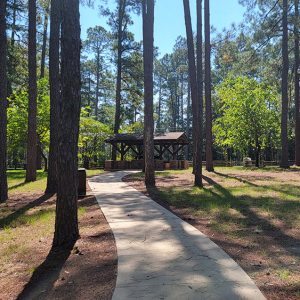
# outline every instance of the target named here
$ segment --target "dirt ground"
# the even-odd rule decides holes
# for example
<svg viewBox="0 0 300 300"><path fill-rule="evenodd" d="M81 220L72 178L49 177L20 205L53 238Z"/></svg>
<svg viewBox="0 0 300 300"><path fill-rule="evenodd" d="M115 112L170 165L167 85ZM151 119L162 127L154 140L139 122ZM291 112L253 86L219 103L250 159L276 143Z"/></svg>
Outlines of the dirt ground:
<svg viewBox="0 0 300 300"><path fill-rule="evenodd" d="M0 261L1 265L0 286L0 299L6 300L15 299L111 299L116 282L117 272L117 251L113 234L94 197L88 196L79 200L79 216L80 238L71 251L50 251L53 234L54 217L55 197L25 193L11 196L7 204L0 206L0 232L10 234L10 239L21 239L13 245L18 249L0 248L0 254L6 254L9 259ZM14 220L26 212L33 213L37 212L50 212L49 220L36 226L45 228L39 233L40 228L35 228L35 223L18 224L14 229ZM7 253L8 249L14 253ZM6 244L5 240L0 243ZM7 229L8 224L11 228ZM24 248L20 247L24 244Z"/></svg>
<svg viewBox="0 0 300 300"><path fill-rule="evenodd" d="M241 229L241 234L231 234L229 229L228 234L216 229L212 224L219 223L218 216L194 213L188 206L182 207L179 205L174 205L166 200L169 191L175 187L180 187L187 190L191 190L193 186L193 177L191 173L175 174L164 176L157 176L156 181L157 188L147 190L142 179L134 178L128 176L124 180L132 186L147 195L160 204L207 235L217 244L227 252L248 274L253 279L260 289L268 299L280 300L285 299L293 300L300 299L300 227L294 228L275 218L270 219L267 214L257 211L255 207L249 208L245 206L245 210L241 209L244 218L247 218L247 229ZM256 186L263 185L271 181L293 182L299 186L300 178L299 173L260 172L242 173L234 171L226 174L227 178L217 173L204 173L204 187L208 188L215 184L225 187L239 185L246 181L253 182ZM237 179L227 181L228 178Z"/></svg>

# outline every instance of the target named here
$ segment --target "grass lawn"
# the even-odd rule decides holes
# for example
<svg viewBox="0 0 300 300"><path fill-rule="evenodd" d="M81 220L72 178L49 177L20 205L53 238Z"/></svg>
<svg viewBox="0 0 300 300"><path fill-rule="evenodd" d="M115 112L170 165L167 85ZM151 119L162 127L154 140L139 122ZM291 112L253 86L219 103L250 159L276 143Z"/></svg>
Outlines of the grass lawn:
<svg viewBox="0 0 300 300"><path fill-rule="evenodd" d="M142 182L143 178L143 173L131 175L130 181L132 185L148 194L154 199L174 212L208 235L236 260L256 282L265 294L271 299L300 299L300 168L293 168L285 171L275 167L262 169L237 167L217 167L213 173L204 172L204 189L193 187L193 176L191 170L157 172L157 187L146 190Z"/></svg>
<svg viewBox="0 0 300 300"><path fill-rule="evenodd" d="M37 181L33 182L27 183L24 182L25 178L25 170L8 170L7 175L8 175L8 179L9 193L13 193L36 192L42 192L44 191L46 187L47 177L47 172L40 171L42 170L37 171ZM98 175L104 172L103 170L96 169L94 170L86 170L87 174L87 177L91 177L97 175Z"/></svg>

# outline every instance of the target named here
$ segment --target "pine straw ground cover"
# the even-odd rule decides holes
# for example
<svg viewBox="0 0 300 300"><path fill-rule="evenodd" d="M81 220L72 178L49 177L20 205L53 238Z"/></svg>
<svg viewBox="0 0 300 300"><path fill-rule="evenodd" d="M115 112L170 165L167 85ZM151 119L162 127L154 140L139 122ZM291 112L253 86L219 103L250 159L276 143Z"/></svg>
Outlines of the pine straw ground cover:
<svg viewBox="0 0 300 300"><path fill-rule="evenodd" d="M173 171L157 172L157 187L146 190L143 181L143 173L128 175L124 180L185 220L207 235L230 255L248 274L255 282L268 299L300 299L300 169L294 168L284 171L277 168L254 169L246 169L241 167L217 168L214 173L204 172L204 189L194 188L192 171Z"/></svg>
<svg viewBox="0 0 300 300"><path fill-rule="evenodd" d="M44 173L39 173L39 179L36 183L24 184L24 171L9 171L10 196L8 202L0 205L0 299L111 299L115 284L117 268L117 255L114 237L108 224L93 196L88 196L79 200L79 222L81 238L77 242L72 251L64 251L56 252L50 251L53 236L55 213L55 196L47 196L42 193L45 187L46 177ZM92 171L87 175L95 175L96 171Z"/></svg>

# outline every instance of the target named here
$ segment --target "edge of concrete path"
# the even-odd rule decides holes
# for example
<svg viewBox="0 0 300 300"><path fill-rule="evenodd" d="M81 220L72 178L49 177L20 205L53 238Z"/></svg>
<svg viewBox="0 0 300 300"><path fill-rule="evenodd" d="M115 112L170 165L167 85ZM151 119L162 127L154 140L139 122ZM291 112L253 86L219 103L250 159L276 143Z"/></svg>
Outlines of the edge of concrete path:
<svg viewBox="0 0 300 300"><path fill-rule="evenodd" d="M118 180L110 182L115 184L120 183L124 187L130 191L131 190L140 197L142 201L147 201L151 200L151 205L164 213L168 217L174 218L178 222L180 222L185 231L190 234L194 236L199 236L199 241L197 245L199 249L209 255L209 258L216 260L224 259L226 263L232 267L234 264L239 270L243 278L242 282L249 284L250 294L253 296L247 297L244 292L236 299L266 299L255 283L250 277L237 262L233 259L220 247L215 243L206 235L198 229L180 218L173 213L172 212L144 194L130 186L122 180L126 175L132 174L139 171L116 171L118 172L113 172L115 176L113 178ZM124 291L124 286L118 286L119 279L117 277L117 281L114 293L113 299L119 299L120 291L118 292L116 291L120 289ZM201 246L201 241L202 240L205 239L213 250L209 250ZM98 177L104 177L106 174L100 174L89 179L89 184L95 184L91 180ZM93 191L92 187L92 191L95 196L100 207L101 207L101 197L97 198L97 193ZM110 226L115 237L116 243L118 245L117 237L114 232L114 231L111 225ZM117 246L118 258L121 254ZM105 216L109 224L110 217ZM118 259L118 276L120 268ZM211 299L219 299L218 297ZM104 215L105 215L105 211L103 211ZM110 183L109 181L104 182Z"/></svg>

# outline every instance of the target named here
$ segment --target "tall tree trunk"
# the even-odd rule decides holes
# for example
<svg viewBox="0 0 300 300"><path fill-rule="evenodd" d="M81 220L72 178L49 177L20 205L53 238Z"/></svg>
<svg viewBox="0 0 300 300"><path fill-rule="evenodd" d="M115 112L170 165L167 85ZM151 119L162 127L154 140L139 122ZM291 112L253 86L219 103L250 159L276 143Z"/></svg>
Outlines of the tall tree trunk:
<svg viewBox="0 0 300 300"><path fill-rule="evenodd" d="M11 80L15 71L15 54L14 47L15 43L16 23L17 5L16 0L13 0L12 5L12 23L11 27L10 46L9 56L8 67L8 73L7 82L8 80L7 87L7 94L9 97L12 93L12 84Z"/></svg>
<svg viewBox="0 0 300 300"><path fill-rule="evenodd" d="M91 103L91 73L89 70L88 81L88 107L90 107ZM90 110L88 110L88 116L90 116Z"/></svg>
<svg viewBox="0 0 300 300"><path fill-rule="evenodd" d="M191 99L191 95L190 82L188 82L188 86L187 103L187 122L186 131L188 139L190 139L190 126L191 108L191 102L190 104ZM186 148L186 159L189 160L190 148L190 143Z"/></svg>
<svg viewBox="0 0 300 300"><path fill-rule="evenodd" d="M125 0L119 0L118 3L118 33L117 40L118 38L117 59L117 68L116 89L116 106L115 115L114 130L114 134L119 134L121 115L121 93L122 71L122 53L123 47L122 43L123 35L123 21L125 10L126 5ZM112 150L112 160L116 160L116 151L113 147Z"/></svg>
<svg viewBox="0 0 300 300"><path fill-rule="evenodd" d="M6 174L7 162L6 164L7 156L7 48L6 25L6 1L0 1L0 203L5 202L8 198L7 176Z"/></svg>
<svg viewBox="0 0 300 300"><path fill-rule="evenodd" d="M58 137L60 114L59 103L60 105L60 85L59 81L60 77L59 56L60 50L60 41L59 43L60 35L61 13L60 0L51 0L51 11L50 16L51 20L50 25L50 33L49 56L49 70L50 92L50 145L49 149L48 170L47 184L46 193L57 193L57 168L58 146Z"/></svg>
<svg viewBox="0 0 300 300"><path fill-rule="evenodd" d="M159 88L158 105L158 117L157 126L158 130L161 130L161 113L162 91L162 85L161 80L162 82L161 76L159 76Z"/></svg>
<svg viewBox="0 0 300 300"><path fill-rule="evenodd" d="M144 149L145 171L145 182L146 186L155 186L155 178L154 155L154 130L153 107L153 70L154 48L154 0L144 0L143 3L143 33L144 49L143 53L144 59Z"/></svg>
<svg viewBox="0 0 300 300"><path fill-rule="evenodd" d="M81 46L80 33L79 0L62 0L61 44L61 92L62 90L60 133L59 135L58 168L58 186L56 206L56 210L55 231L53 243L54 246L72 246L79 236L78 223L77 201L78 197L78 141L81 97L80 96L80 86L81 82L80 69L80 50Z"/></svg>
<svg viewBox="0 0 300 300"><path fill-rule="evenodd" d="M98 112L99 96L99 90L100 74L100 51L98 48L97 52L97 56L96 63L97 64L96 69L97 74L96 75L96 93L95 110L95 116L97 120L98 118Z"/></svg>
<svg viewBox="0 0 300 300"><path fill-rule="evenodd" d="M299 66L299 60L300 62L299 55L299 0L294 0L295 10L294 30L295 44L294 48L295 54L295 164L300 167L300 108L299 81Z"/></svg>
<svg viewBox="0 0 300 300"><path fill-rule="evenodd" d="M29 81L29 85L28 96L29 100L28 107L28 127L27 150L27 155L26 178L26 182L36 181L37 145L37 79L36 48L36 0L29 0L29 11L28 40L28 59Z"/></svg>
<svg viewBox="0 0 300 300"><path fill-rule="evenodd" d="M180 114L181 130L184 130L184 77L182 72L181 77L181 84L180 101L180 107L181 109Z"/></svg>
<svg viewBox="0 0 300 300"><path fill-rule="evenodd" d="M11 42L11 47L13 48L15 41L16 25L16 19L17 5L16 0L13 0L12 5L12 18L11 35L11 39L10 44Z"/></svg>
<svg viewBox="0 0 300 300"><path fill-rule="evenodd" d="M282 43L282 88L281 86L282 92L282 104L281 127L281 159L280 166L283 168L289 168L288 155L288 70L289 66L288 49L288 2L287 0L283 0L283 11L282 26L283 30Z"/></svg>
<svg viewBox="0 0 300 300"><path fill-rule="evenodd" d="M197 149L197 156L198 167L197 165L198 171L197 169L198 174L197 177L200 177L201 181L199 181L197 185L202 187L202 160L203 138L203 60L202 62L203 53L202 22L202 0L197 0L197 83L198 101L198 105L199 109L197 121L198 130Z"/></svg>
<svg viewBox="0 0 300 300"><path fill-rule="evenodd" d="M42 48L41 63L40 78L44 78L45 74L45 65L46 53L47 39L48 23L49 13L49 9L50 1L48 1L47 4L47 6L45 10L44 20L43 31L43 39Z"/></svg>
<svg viewBox="0 0 300 300"><path fill-rule="evenodd" d="M213 156L212 149L213 145L212 134L212 114L211 91L211 52L210 29L210 0L204 0L205 24L205 94L206 126L206 170L210 172L214 171L213 162Z"/></svg>
<svg viewBox="0 0 300 300"><path fill-rule="evenodd" d="M200 166L198 151L199 127L199 109L197 79L194 45L192 27L189 0L183 0L185 20L186 33L187 37L188 59L189 78L191 91L192 107L192 120L193 152L193 166L195 178L195 186L202 186L202 180Z"/></svg>

